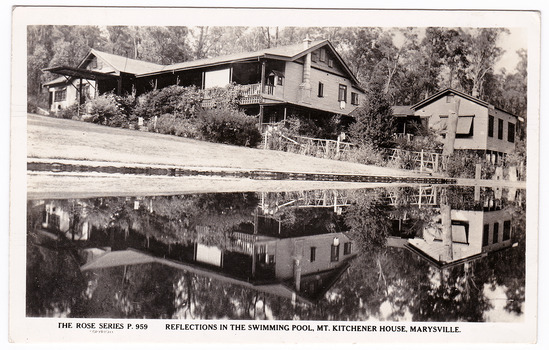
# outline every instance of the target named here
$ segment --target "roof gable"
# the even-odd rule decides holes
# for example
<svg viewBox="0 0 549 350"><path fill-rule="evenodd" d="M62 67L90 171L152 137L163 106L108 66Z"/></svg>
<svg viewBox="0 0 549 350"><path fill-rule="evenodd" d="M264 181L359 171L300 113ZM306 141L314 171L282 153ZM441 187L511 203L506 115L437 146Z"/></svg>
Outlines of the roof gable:
<svg viewBox="0 0 549 350"><path fill-rule="evenodd" d="M152 71L156 71L160 70L165 66L140 60L128 58L123 56L116 55L100 51L95 49L91 49L87 56L82 61L78 66L78 68L85 68L85 64L94 56L103 61L103 62L111 67L118 73L122 72L137 75Z"/></svg>
<svg viewBox="0 0 549 350"><path fill-rule="evenodd" d="M488 102L484 101L462 92L451 88L446 89L438 92L415 104L411 106L411 109L416 110L445 96L451 94L457 95L463 98L487 108L492 107Z"/></svg>
<svg viewBox="0 0 549 350"><path fill-rule="evenodd" d="M465 99L489 109L496 109L518 119L518 120L523 121L524 119L520 117L502 109L494 106L488 102L479 99L460 91L450 88L446 89L434 94L410 107L412 110L416 111L424 106L433 102L449 94L457 95Z"/></svg>
<svg viewBox="0 0 549 350"><path fill-rule="evenodd" d="M325 46L331 52L333 56L355 84L359 86L359 81L342 58L337 52L332 44L327 40L318 40L311 43L308 48L304 48L302 43L264 49L252 52L245 52L202 59L173 64L165 66L160 71L152 70L140 75L151 75L163 72L170 72L184 70L195 69L243 61L254 60L262 58L268 58L289 61L294 61L299 59L311 52Z"/></svg>

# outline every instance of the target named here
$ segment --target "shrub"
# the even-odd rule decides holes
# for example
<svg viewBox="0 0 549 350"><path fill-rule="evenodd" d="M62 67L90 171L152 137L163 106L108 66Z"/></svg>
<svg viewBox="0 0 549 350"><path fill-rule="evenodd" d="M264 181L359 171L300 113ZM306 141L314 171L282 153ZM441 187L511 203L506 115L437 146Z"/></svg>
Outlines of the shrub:
<svg viewBox="0 0 549 350"><path fill-rule="evenodd" d="M88 102L86 107L90 116L89 121L100 124L120 127L129 125L129 117L124 113L124 109L118 104L117 99L113 94L104 94Z"/></svg>
<svg viewBox="0 0 549 350"><path fill-rule="evenodd" d="M166 114L171 114L178 118L188 118L193 116L203 100L204 92L193 86L187 87L173 85L165 88L151 91L140 96L135 106L134 112L137 117L141 117L148 121L155 116L160 116Z"/></svg>
<svg viewBox="0 0 549 350"><path fill-rule="evenodd" d="M56 117L64 119L76 119L78 116L78 106L76 103L71 105L56 112ZM80 108L80 113L84 113L83 112L84 107L82 105Z"/></svg>
<svg viewBox="0 0 549 350"><path fill-rule="evenodd" d="M369 143L365 142L359 146L354 148L343 154L342 160L358 163L369 165L383 166L388 165L384 155L383 151Z"/></svg>
<svg viewBox="0 0 549 350"><path fill-rule="evenodd" d="M315 138L336 139L342 129L341 115L334 115L330 118L322 117L307 117L297 114L291 114L286 120L283 126L282 132L287 135L297 135Z"/></svg>
<svg viewBox="0 0 549 350"><path fill-rule="evenodd" d="M497 166L476 153L475 151L463 150L455 150L453 154L449 156L446 162L446 173L449 177L464 178L475 178L476 166L477 164L481 164L481 179L491 179L495 174L495 170Z"/></svg>
<svg viewBox="0 0 549 350"><path fill-rule="evenodd" d="M215 109L206 109L199 111L197 118L197 126L202 138L207 141L223 143L243 146L254 147L261 141L261 135L256 124L256 117L249 116L242 112L231 108L217 108Z"/></svg>
<svg viewBox="0 0 549 350"><path fill-rule="evenodd" d="M161 133L184 137L193 138L197 138L201 137L196 124L196 120L190 119L177 118L173 115L169 114L162 114L157 120L156 127L155 129L151 128L148 130L155 131Z"/></svg>

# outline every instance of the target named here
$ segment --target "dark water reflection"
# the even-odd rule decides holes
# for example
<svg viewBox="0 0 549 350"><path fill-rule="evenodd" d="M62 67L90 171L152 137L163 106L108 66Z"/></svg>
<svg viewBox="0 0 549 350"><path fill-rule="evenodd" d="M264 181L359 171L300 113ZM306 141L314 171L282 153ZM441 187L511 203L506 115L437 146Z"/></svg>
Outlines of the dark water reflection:
<svg viewBox="0 0 549 350"><path fill-rule="evenodd" d="M523 192L484 188L443 187L433 186L383 188L354 191L333 190L278 193L244 193L202 194L162 197L118 197L58 200L34 200L28 202L28 235L26 312L28 316L50 317L244 319L463 321L500 321L521 318L523 309L525 290L525 202Z"/></svg>

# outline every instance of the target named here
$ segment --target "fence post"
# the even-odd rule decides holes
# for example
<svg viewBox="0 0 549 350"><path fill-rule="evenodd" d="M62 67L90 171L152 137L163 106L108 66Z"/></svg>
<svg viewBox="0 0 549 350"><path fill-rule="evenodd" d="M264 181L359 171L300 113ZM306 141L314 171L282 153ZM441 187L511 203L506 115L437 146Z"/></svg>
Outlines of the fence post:
<svg viewBox="0 0 549 350"><path fill-rule="evenodd" d="M437 154L439 153L435 154L435 162L433 166L433 168L434 172L438 172L439 162L439 154Z"/></svg>
<svg viewBox="0 0 549 350"><path fill-rule="evenodd" d="M423 172L424 166L424 155L423 150L422 148L420 155L420 172Z"/></svg>

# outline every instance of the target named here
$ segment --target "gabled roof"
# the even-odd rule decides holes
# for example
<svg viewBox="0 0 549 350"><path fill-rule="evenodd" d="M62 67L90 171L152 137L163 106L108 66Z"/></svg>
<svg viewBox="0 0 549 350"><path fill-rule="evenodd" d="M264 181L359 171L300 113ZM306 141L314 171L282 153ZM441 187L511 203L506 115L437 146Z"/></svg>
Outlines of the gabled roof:
<svg viewBox="0 0 549 350"><path fill-rule="evenodd" d="M136 75L143 74L147 72L160 70L165 66L157 64L140 60L134 59L129 58L121 56L100 51L95 49L91 49L85 59L80 63L79 68L86 62L90 55L93 55L101 59L115 69L118 73L121 72L128 73Z"/></svg>
<svg viewBox="0 0 549 350"><path fill-rule="evenodd" d="M304 49L302 44L296 44L264 49L252 52L244 52L220 56L211 58L207 58L168 65L163 68L162 71L177 71L191 69L217 65L242 61L255 60L262 58L276 58L290 61L294 60L319 47L328 42L326 40L313 42L308 49ZM148 73L151 74L157 73L155 70Z"/></svg>
<svg viewBox="0 0 549 350"><path fill-rule="evenodd" d="M47 86L51 86L59 84L65 84L68 80L66 77L62 76L61 76L54 79L43 84L41 85L45 87Z"/></svg>
<svg viewBox="0 0 549 350"><path fill-rule="evenodd" d="M522 121L522 118L502 109L498 108L494 106L488 102L481 100L465 93L451 88L447 88L434 94L427 98L411 106L411 110L412 109L416 111L426 105L439 99L440 98L449 94L453 94L461 97L475 103L480 105L489 109L496 109L503 112L508 114Z"/></svg>
<svg viewBox="0 0 549 350"><path fill-rule="evenodd" d="M484 107L490 107L491 105L487 102L479 99L460 91L451 88L447 88L434 94L419 102L411 106L412 110L416 110L440 98L449 94L454 94L478 104Z"/></svg>
<svg viewBox="0 0 549 350"><path fill-rule="evenodd" d="M258 60L262 58L268 58L289 61L294 61L319 48L327 45L355 85L360 85L358 80L330 42L327 40L318 40L311 43L308 48L304 48L302 43L264 49L252 52L244 52L233 54L220 56L212 58L207 58L168 65L159 70L154 70L140 74L140 76L152 75L164 72L173 72L200 68L232 63Z"/></svg>

